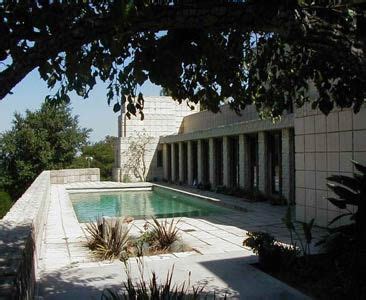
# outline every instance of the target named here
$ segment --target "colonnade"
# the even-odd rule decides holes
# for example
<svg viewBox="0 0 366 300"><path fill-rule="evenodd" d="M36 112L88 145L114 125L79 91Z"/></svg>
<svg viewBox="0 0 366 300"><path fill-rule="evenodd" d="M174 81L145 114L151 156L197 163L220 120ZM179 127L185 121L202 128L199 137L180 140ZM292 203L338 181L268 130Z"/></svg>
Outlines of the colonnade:
<svg viewBox="0 0 366 300"><path fill-rule="evenodd" d="M231 136L219 136L190 140L180 140L163 144L163 157L164 179L175 183L191 185L205 185L213 188L220 185L232 188L239 188L249 190L255 189L267 194L278 193L288 199L293 198L294 177L291 173L293 169L293 134L292 129L286 128L275 131L262 131L251 134L243 134Z"/></svg>

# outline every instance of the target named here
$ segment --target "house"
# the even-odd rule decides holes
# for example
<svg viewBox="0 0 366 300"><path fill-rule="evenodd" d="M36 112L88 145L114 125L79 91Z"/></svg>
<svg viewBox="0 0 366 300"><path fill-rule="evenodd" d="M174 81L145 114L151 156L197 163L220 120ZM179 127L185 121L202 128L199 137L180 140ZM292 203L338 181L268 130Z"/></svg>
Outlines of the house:
<svg viewBox="0 0 366 300"><path fill-rule="evenodd" d="M129 141L142 132L151 137L146 153L146 180L163 180L179 184L207 186L213 189L218 186L259 191L268 196L286 198L288 202L296 203L296 219L300 221L308 221L314 218L318 226L325 226L339 213L339 209L333 206L325 199L332 195L326 185L326 178L333 174L351 175L354 171L351 159L366 164L366 111L364 107L357 115L348 109L335 109L327 116L307 105L286 113L276 122L260 119L254 107L248 107L239 115L230 109L228 104L221 106L221 112L215 114L208 111L200 111L198 105L192 110L185 103L179 104L169 97L145 97L144 120L137 117L127 118L123 108L119 120L119 135L116 147L116 162L114 170L114 181L136 180L134 174L124 168L128 154Z"/></svg>

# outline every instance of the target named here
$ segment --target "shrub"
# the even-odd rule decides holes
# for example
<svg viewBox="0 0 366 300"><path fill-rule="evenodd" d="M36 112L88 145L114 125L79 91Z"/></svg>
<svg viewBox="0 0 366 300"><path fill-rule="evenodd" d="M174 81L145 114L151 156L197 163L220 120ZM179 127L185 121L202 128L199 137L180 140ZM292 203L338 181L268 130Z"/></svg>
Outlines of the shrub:
<svg viewBox="0 0 366 300"><path fill-rule="evenodd" d="M285 266L293 263L297 256L298 252L296 248L292 246L287 246L276 241L274 237L268 233L262 232L248 232L248 237L243 241L243 245L252 249L254 253L258 255L259 263L262 267L268 270L275 270L285 265Z"/></svg>
<svg viewBox="0 0 366 300"><path fill-rule="evenodd" d="M303 240L296 229L296 228L293 222L292 214L292 210L291 206L288 206L287 211L282 221L288 230L289 230L291 242L291 244L295 249L297 246L295 241L294 243L294 234L296 237L298 242L299 242L302 252L305 256L310 255L310 246L313 238L312 235L312 229L314 225L314 219L311 219L308 223L304 222L299 222L302 226L304 237L305 243Z"/></svg>
<svg viewBox="0 0 366 300"><path fill-rule="evenodd" d="M122 180L123 183L130 183L132 181L129 175L128 174L124 174Z"/></svg>
<svg viewBox="0 0 366 300"><path fill-rule="evenodd" d="M287 205L287 199L285 197L281 196L272 196L267 198L269 199L271 205Z"/></svg>
<svg viewBox="0 0 366 300"><path fill-rule="evenodd" d="M366 275L366 167L354 161L353 162L354 166L358 173L353 174L353 177L341 175L334 175L327 178L331 182L326 185L337 195L337 198L332 197L328 198L329 202L338 208L343 212L329 223L329 225L338 225L328 229L328 236L318 244L325 243L326 249L332 256L339 267L341 278L349 278L349 285L347 289L355 293L358 298L362 299L366 298L366 288L364 284L364 279ZM343 224L337 224L337 222L342 220L347 217L349 219Z"/></svg>
<svg viewBox="0 0 366 300"><path fill-rule="evenodd" d="M121 219L111 220L107 220L104 218L97 218L96 223L90 223L86 225L86 230L90 235L88 238L87 246L92 250L94 255L99 259L105 260L106 259L113 259L117 258L121 259L125 259L125 252L129 239L129 230L126 224Z"/></svg>
<svg viewBox="0 0 366 300"><path fill-rule="evenodd" d="M363 243L364 247L366 244L366 166L363 166L353 161L355 167L361 174L355 174L351 177L342 175L334 175L327 178L327 180L331 182L326 184L339 198L335 198L331 197L327 199L330 203L340 209L344 212L332 220L328 225L333 225L338 221L348 216L348 220L347 224L336 226L330 229L329 230L329 235L328 239L331 239L341 235L347 238L350 245L354 245L358 243ZM354 211L351 207L355 207Z"/></svg>
<svg viewBox="0 0 366 300"><path fill-rule="evenodd" d="M227 187L223 185L220 185L216 187L215 192L217 193L226 194L228 191Z"/></svg>
<svg viewBox="0 0 366 300"><path fill-rule="evenodd" d="M148 237L154 246L159 250L163 250L167 249L175 242L179 240L179 229L177 225L180 221L176 221L173 219L169 222L166 220L160 222L154 217L152 217L152 221L147 222L148 226L152 228L149 230Z"/></svg>
<svg viewBox="0 0 366 300"><path fill-rule="evenodd" d="M264 201L268 200L267 199L266 195L263 193L259 191L255 190L256 191L253 191L251 196L253 201L259 202Z"/></svg>
<svg viewBox="0 0 366 300"><path fill-rule="evenodd" d="M8 193L1 191L0 192L0 219L4 217L8 211L9 211L13 204L10 196Z"/></svg>
<svg viewBox="0 0 366 300"><path fill-rule="evenodd" d="M208 181L208 183L199 183L197 186L198 189L209 191L211 190L211 185Z"/></svg>

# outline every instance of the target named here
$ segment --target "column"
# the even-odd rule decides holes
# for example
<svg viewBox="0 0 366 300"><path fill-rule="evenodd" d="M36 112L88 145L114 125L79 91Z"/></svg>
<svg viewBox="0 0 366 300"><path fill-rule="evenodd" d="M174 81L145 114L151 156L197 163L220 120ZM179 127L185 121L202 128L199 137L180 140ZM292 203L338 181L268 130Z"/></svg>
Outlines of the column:
<svg viewBox="0 0 366 300"><path fill-rule="evenodd" d="M229 146L230 148L229 141L229 137L227 136L223 136L223 185L227 187L229 187L231 186L230 177L230 171L231 173L230 166L230 151Z"/></svg>
<svg viewBox="0 0 366 300"><path fill-rule="evenodd" d="M292 166L292 156L293 156L292 152L293 150L291 146L291 129L287 128L283 129L282 130L282 196L283 196L287 199L289 204L293 199L292 198L292 178L293 176L291 175L292 169L291 164Z"/></svg>
<svg viewBox="0 0 366 300"><path fill-rule="evenodd" d="M202 145L202 140L198 140L197 143L197 177L198 183L204 183L203 172L203 159L202 150L203 152Z"/></svg>
<svg viewBox="0 0 366 300"><path fill-rule="evenodd" d="M179 160L178 158L179 164L179 183L184 183L184 171L185 173L184 167L184 163L183 146L183 142L179 142Z"/></svg>
<svg viewBox="0 0 366 300"><path fill-rule="evenodd" d="M266 133L262 131L263 132L258 132L258 168L259 178L258 187L260 192L267 193L268 191L267 182L268 182L267 178L268 174L267 152L267 146Z"/></svg>
<svg viewBox="0 0 366 300"><path fill-rule="evenodd" d="M176 148L174 143L172 143L171 146L171 181L174 182L175 182L177 178L176 169L176 163L175 156Z"/></svg>
<svg viewBox="0 0 366 300"><path fill-rule="evenodd" d="M215 162L214 164L215 156L215 149L214 140L215 139L211 138L209 140L209 180L212 188L213 187L216 185L215 170Z"/></svg>
<svg viewBox="0 0 366 300"><path fill-rule="evenodd" d="M250 187L250 177L249 150L249 145L247 136L243 134L239 135L239 184L240 188L245 189L249 189Z"/></svg>
<svg viewBox="0 0 366 300"><path fill-rule="evenodd" d="M165 180L169 180L169 172L168 167L169 169L168 154L168 144L164 143L166 144L163 144L163 177Z"/></svg>
<svg viewBox="0 0 366 300"><path fill-rule="evenodd" d="M193 166L193 159L192 146L192 141L188 141L187 144L187 181L188 185L192 185L193 183L193 168L196 166Z"/></svg>

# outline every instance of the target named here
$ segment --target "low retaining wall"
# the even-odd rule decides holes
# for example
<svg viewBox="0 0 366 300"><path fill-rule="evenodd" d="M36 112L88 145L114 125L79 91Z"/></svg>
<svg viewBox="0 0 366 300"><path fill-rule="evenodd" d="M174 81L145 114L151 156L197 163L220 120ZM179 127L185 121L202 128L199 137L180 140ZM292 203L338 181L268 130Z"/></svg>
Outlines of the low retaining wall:
<svg viewBox="0 0 366 300"><path fill-rule="evenodd" d="M100 172L99 168L89 168L87 169L74 169L54 170L50 171L51 179L51 183L54 184L62 184L78 182L91 182L100 181Z"/></svg>
<svg viewBox="0 0 366 300"><path fill-rule="evenodd" d="M0 299L32 299L33 295L39 250L41 245L45 222L50 201L51 184L50 179L50 171L43 171L36 179L33 183L17 202L13 206L4 218L0 222Z"/></svg>
<svg viewBox="0 0 366 300"><path fill-rule="evenodd" d="M91 181L99 181L99 169L78 169L74 170L43 171L35 180L23 195L16 202L11 209L0 222L0 299L33 299L36 277L41 246L51 195L51 183L58 183L80 182Z"/></svg>

